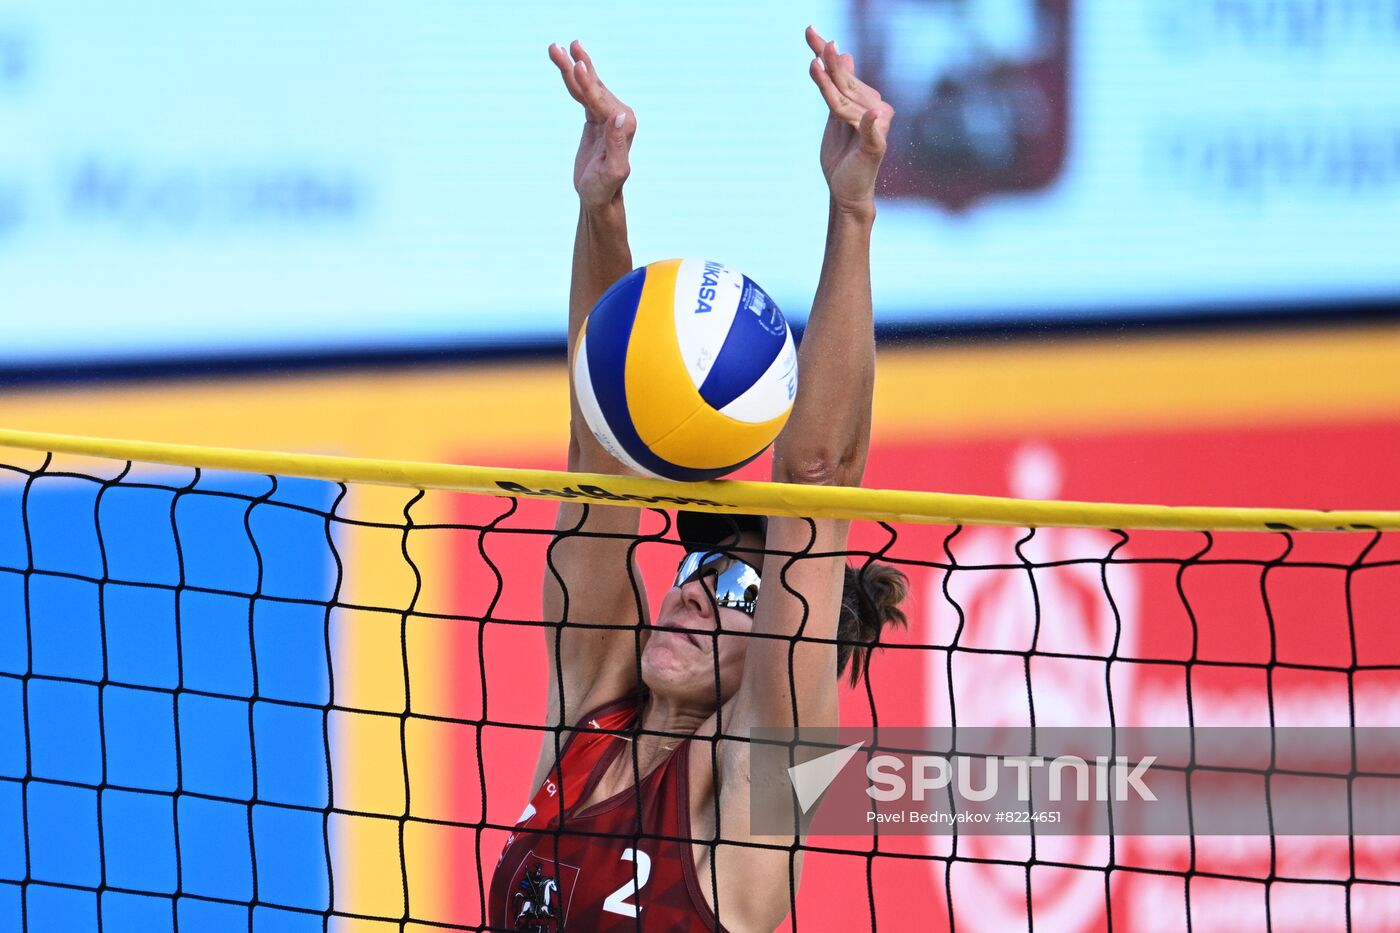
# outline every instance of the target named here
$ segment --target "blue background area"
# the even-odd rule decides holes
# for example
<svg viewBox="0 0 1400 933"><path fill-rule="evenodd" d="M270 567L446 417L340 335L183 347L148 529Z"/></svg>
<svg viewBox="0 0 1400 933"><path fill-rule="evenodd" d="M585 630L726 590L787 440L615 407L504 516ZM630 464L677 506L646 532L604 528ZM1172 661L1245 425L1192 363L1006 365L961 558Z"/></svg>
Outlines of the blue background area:
<svg viewBox="0 0 1400 933"><path fill-rule="evenodd" d="M0 482L0 933L21 929L21 881L28 857L30 878L23 904L30 931L97 931L143 933L172 929L177 910L182 929L248 931L250 908L199 899L252 900L255 878L260 906L251 916L259 933L299 933L322 929L319 914L275 909L327 910L330 890L322 810L329 800L323 711L296 704L325 704L329 699L324 622L336 572L323 517L286 506L328 510L336 489L319 483L209 473L190 492L113 486L104 491L92 480L40 476L29 489L27 515L34 565L27 586L23 483ZM187 587L176 590L181 577L173 514ZM104 629L108 675L102 687ZM259 595L323 602L280 602Z"/></svg>

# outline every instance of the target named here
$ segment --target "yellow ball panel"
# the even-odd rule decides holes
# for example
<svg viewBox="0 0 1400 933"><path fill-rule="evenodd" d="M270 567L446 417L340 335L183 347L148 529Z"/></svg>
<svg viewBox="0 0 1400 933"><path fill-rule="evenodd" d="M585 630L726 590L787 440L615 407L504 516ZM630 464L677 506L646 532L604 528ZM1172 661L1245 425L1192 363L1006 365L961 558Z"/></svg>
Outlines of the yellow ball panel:
<svg viewBox="0 0 1400 933"><path fill-rule="evenodd" d="M629 340L625 378L629 411L638 436L649 447L674 430L698 408L707 407L690 378L681 355L675 324L675 283L681 259L649 263Z"/></svg>
<svg viewBox="0 0 1400 933"><path fill-rule="evenodd" d="M710 469L726 467L748 459L773 441L787 421L790 410L769 421L752 423L738 421L702 403L700 407L670 433L649 445L656 454L671 463L694 469Z"/></svg>

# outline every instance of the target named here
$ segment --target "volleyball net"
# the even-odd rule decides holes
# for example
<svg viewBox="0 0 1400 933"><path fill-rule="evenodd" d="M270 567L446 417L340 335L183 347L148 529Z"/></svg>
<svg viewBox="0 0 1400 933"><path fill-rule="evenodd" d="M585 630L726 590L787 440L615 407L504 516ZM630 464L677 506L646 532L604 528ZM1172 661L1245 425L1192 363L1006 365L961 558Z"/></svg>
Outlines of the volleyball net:
<svg viewBox="0 0 1400 933"><path fill-rule="evenodd" d="M673 509L854 519L847 560L891 564L909 576L908 630L887 632L858 689L841 688L841 723L847 728L1061 726L1367 730L1400 722L1400 513L1114 506L726 482L682 485L626 478L243 452L0 432L0 930L368 931L490 928L485 907L497 857L534 789L528 785L546 723L547 666L540 601L558 501L644 510L631 550L648 593L665 593L683 552L674 530ZM1208 826L1170 835L892 833L874 824L867 833L812 834L790 847L805 859L785 929L1377 929L1400 922L1400 837L1353 831L1323 835L1212 835ZM1400 771L1379 769L1355 743L1338 779L1349 806L1363 781L1389 792ZM1264 786L1289 767L1274 755L1246 773ZM627 902L646 905L645 879L636 877ZM575 929L557 918L538 918L533 929ZM646 929L644 908L618 929ZM640 847L655 831L640 824L633 838Z"/></svg>

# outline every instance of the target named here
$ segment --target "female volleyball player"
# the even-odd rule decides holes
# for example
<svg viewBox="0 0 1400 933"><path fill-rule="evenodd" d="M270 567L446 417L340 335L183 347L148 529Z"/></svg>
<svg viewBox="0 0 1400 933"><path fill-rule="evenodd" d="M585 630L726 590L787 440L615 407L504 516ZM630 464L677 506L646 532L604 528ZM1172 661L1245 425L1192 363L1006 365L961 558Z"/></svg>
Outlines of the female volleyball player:
<svg viewBox="0 0 1400 933"><path fill-rule="evenodd" d="M534 778L535 794L501 855L489 892L493 929L772 931L785 917L800 864L783 849L750 847L748 743L743 741L753 726L836 725L839 678L848 666L854 684L869 656L852 643L873 643L885 623L904 621L896 606L906 590L904 575L889 567L869 567L859 575L839 557L807 558L788 563L777 551L840 554L847 540L848 522L831 520L807 521L680 515L678 529L688 552L652 623L645 617L646 599L627 553L640 524L637 510L595 506L583 521L580 505L561 505L556 526L565 533L555 543L544 592L544 619L568 623L548 630L549 724L565 728L545 734ZM819 157L831 194L825 259L800 354L800 385L790 419L774 447L772 479L788 483L859 485L867 457L874 364L869 262L875 183L894 111L854 73L853 60L809 28L810 74L830 109ZM581 204L574 251L569 327L570 353L586 315L608 286L632 269L623 198L636 116L603 85L582 45L548 50L586 119L573 173ZM568 469L602 474L627 472L592 437L574 397Z"/></svg>

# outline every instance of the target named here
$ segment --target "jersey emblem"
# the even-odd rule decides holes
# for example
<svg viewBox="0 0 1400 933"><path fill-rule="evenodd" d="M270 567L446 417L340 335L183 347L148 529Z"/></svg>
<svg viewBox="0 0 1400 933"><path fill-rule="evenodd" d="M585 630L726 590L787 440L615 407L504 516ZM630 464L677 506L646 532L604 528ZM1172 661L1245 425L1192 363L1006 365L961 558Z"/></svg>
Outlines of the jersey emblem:
<svg viewBox="0 0 1400 933"><path fill-rule="evenodd" d="M568 913L568 903L579 872L577 868L563 863L551 864L552 870L563 877L563 883L545 871L545 865L539 860L531 858L524 864L513 894L510 914L513 918L512 929L537 933L555 933L563 929ZM526 863L532 866L525 870Z"/></svg>
<svg viewBox="0 0 1400 933"><path fill-rule="evenodd" d="M541 864L537 862L522 878L514 895L515 918L514 923L517 930L540 931L554 929L559 919L558 908L558 886L555 879L544 874Z"/></svg>

